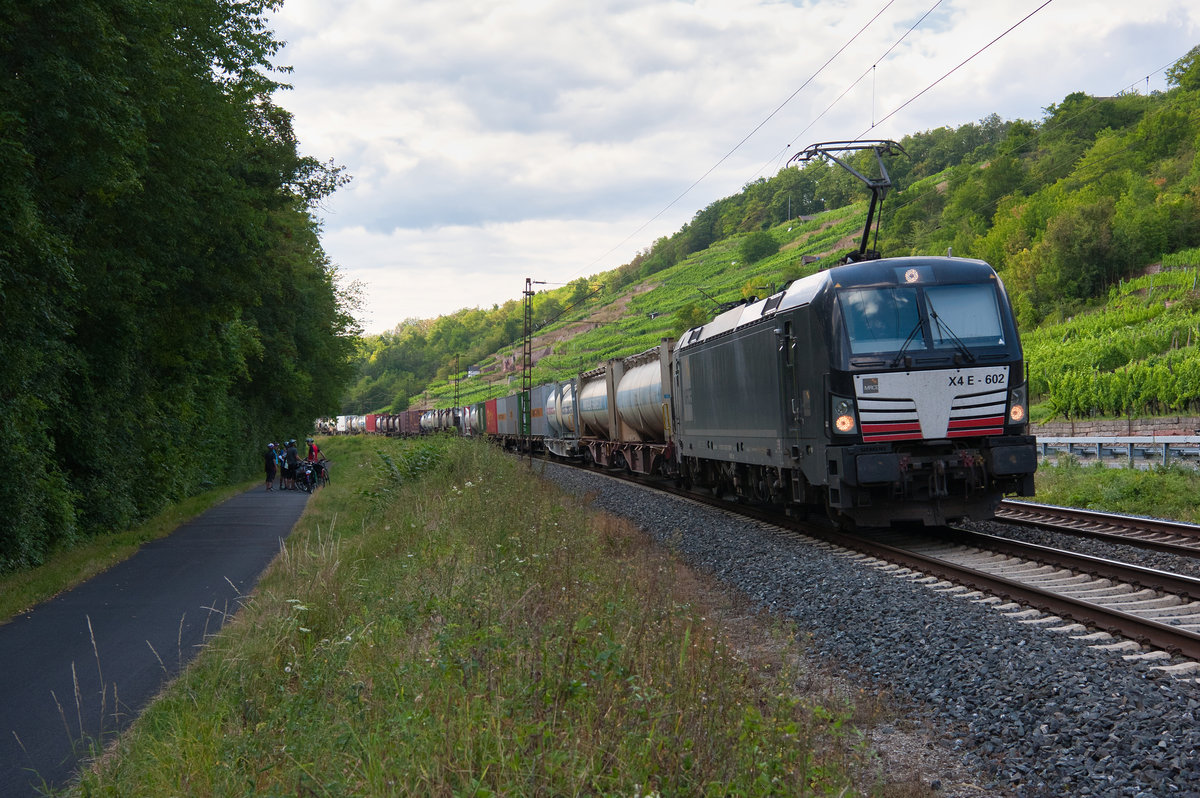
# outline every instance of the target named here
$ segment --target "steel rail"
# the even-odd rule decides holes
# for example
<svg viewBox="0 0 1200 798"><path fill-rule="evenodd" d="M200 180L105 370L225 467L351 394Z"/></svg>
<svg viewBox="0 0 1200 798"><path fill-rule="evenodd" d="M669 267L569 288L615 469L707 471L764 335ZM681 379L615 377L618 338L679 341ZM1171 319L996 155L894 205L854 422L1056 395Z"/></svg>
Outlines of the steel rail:
<svg viewBox="0 0 1200 798"><path fill-rule="evenodd" d="M1061 567L1095 576L1106 577L1148 588L1200 600L1200 579L1171 572L1083 554L983 533L953 528L939 534L948 540L1019 558Z"/></svg>
<svg viewBox="0 0 1200 798"><path fill-rule="evenodd" d="M1017 501L1004 500L996 511L997 519L1030 525L1078 535L1180 555L1195 557L1200 556L1200 526L1179 522ZM1142 535L1168 536L1174 539L1143 537Z"/></svg>
<svg viewBox="0 0 1200 798"><path fill-rule="evenodd" d="M905 566L945 580L961 584L1027 605L1045 612L1083 623L1139 642L1193 659L1200 659L1200 634L1117 610L1047 591L1009 579L921 554L855 535L838 532L822 533L823 538L846 548L863 552L884 560Z"/></svg>

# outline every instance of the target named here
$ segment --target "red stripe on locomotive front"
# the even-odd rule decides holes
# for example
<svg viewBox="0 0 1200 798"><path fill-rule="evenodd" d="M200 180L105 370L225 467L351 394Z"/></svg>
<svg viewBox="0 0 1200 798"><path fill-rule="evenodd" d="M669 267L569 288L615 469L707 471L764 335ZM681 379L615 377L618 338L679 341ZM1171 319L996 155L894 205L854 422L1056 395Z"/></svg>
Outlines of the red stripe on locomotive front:
<svg viewBox="0 0 1200 798"><path fill-rule="evenodd" d="M863 434L875 434L920 431L920 426L918 422L907 422L903 423L862 423Z"/></svg>
<svg viewBox="0 0 1200 798"><path fill-rule="evenodd" d="M949 429L956 429L973 428L989 426L1003 425L1004 417L1001 415L996 416L966 419L952 420L949 423Z"/></svg>

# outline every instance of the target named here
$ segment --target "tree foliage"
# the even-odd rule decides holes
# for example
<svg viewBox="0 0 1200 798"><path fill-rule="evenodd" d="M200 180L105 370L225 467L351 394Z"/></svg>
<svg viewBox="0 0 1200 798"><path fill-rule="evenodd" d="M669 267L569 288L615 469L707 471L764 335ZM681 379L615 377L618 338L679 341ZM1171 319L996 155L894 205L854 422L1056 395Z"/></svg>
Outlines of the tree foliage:
<svg viewBox="0 0 1200 798"><path fill-rule="evenodd" d="M741 242L739 246L739 255L745 263L754 263L779 251L780 245L768 230L758 230L747 235Z"/></svg>
<svg viewBox="0 0 1200 798"><path fill-rule="evenodd" d="M124 528L208 484L246 477L268 435L300 435L335 406L347 379L355 324L349 312L353 301L320 249L310 205L346 180L338 168L298 155L289 114L270 99L280 87L269 61L279 48L261 18L278 3L223 0L165 3L30 0L0 9L0 232L0 412L9 457L0 496L5 513L0 541L0 571L38 563L52 547L95 532Z"/></svg>

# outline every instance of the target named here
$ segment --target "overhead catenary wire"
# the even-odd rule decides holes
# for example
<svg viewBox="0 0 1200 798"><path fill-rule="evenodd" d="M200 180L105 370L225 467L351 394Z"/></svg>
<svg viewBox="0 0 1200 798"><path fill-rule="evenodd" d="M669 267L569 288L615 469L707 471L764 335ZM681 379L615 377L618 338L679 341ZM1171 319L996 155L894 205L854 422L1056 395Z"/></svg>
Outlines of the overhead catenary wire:
<svg viewBox="0 0 1200 798"><path fill-rule="evenodd" d="M894 0L889 1L787 98L724 155L683 191L649 219L623 239L591 262L587 268L594 266L626 243L673 207L746 143L750 138L787 105L853 43L893 4ZM948 72L927 86L877 123L873 122L866 132L881 124L921 96L1049 5L1054 0L1046 0L1042 4ZM836 100L820 115L822 116L855 85L912 32L942 1L938 0L909 30L878 59ZM805 130L809 129L820 117L819 115Z"/></svg>
<svg viewBox="0 0 1200 798"><path fill-rule="evenodd" d="M887 58L908 36L914 32L944 0L936 0L931 7L877 58L828 105L789 141L787 145L774 156L770 162L778 161L785 154L787 149L795 145L798 140L831 110L870 73L874 71L876 66ZM755 173L760 176L766 169L765 165Z"/></svg>
<svg viewBox="0 0 1200 798"><path fill-rule="evenodd" d="M790 95L704 173L654 215L635 230L590 263L589 268L594 266L626 243L673 207L746 143L750 138L787 105L870 27L895 1L890 0ZM1050 5L1053 0L1046 0L1041 4L947 72L935 80L877 121L873 121L863 135L887 121L911 104ZM898 46L941 4L942 0L937 1L893 44L878 58L823 111L793 139L793 143L839 102L870 72ZM779 154L786 155L786 148ZM780 160L776 156L772 161Z"/></svg>
<svg viewBox="0 0 1200 798"><path fill-rule="evenodd" d="M1094 112L1098 107L1098 105L1093 104L1072 115L1060 120L1056 123L1043 128L1023 146L1031 148L1044 136L1049 134L1083 115ZM1050 0L1048 0L1032 12L1010 28L1005 33L990 42L956 67L958 69L973 58L981 53L997 41L1004 35L1010 32L1033 15L1049 4ZM890 206L890 215L894 215L898 211L912 203L921 201L930 195L929 194L937 191L936 187L931 187L919 195L902 202L894 203ZM932 83L907 102L910 102L915 99L949 75L951 73L947 73L940 78ZM1063 168L1070 165L1075 160L1070 160L1060 164L1053 164L1047 171L1052 173L1058 169ZM1161 74L1179 59L1174 59L1157 69L1152 71L1151 74ZM1127 85L1117 92L1119 95L1134 88L1143 78L1140 78ZM982 211L990 207L996 207L1003 197L990 201L976 210ZM876 219L875 232L876 240L878 240L879 230L882 223L883 211L881 207L880 217ZM1129 149L1127 146L1118 152L1109 154L1104 161L1105 164ZM1018 188L1023 188L1030 185L1035 182L1035 178L1031 177L1022 183ZM859 76L859 81L865 76L866 70L863 74ZM1146 76L1147 82L1149 76Z"/></svg>
<svg viewBox="0 0 1200 798"><path fill-rule="evenodd" d="M587 268L591 268L621 247L655 221L686 196L714 171L745 144L749 139L787 105L870 27L896 0L887 0L883 7L873 16L790 95L772 111L724 155L698 178L654 215L618 243L592 261Z"/></svg>
<svg viewBox="0 0 1200 798"><path fill-rule="evenodd" d="M872 123L859 137L863 137L873 129L886 121L930 90L1002 39L1031 18L1048 6L1054 0L1046 0L1042 4L950 70L935 80L919 92L892 111L876 123Z"/></svg>

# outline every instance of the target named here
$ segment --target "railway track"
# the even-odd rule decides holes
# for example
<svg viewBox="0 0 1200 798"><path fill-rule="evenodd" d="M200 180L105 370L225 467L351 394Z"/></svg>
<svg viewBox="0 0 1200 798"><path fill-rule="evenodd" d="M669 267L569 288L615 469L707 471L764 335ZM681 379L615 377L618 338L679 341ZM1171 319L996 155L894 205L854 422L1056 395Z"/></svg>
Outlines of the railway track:
<svg viewBox="0 0 1200 798"><path fill-rule="evenodd" d="M547 476L600 510L626 516L694 566L748 597L754 609L791 621L814 661L850 676L862 690L887 692L913 702L914 716L925 717L961 761L982 770L977 794L1116 795L1183 793L1200 782L1200 765L1194 757L1200 738L1194 715L1200 689L1194 667L1168 655L1169 645L1149 651L1130 639L1111 640L1096 627L1048 616L1031 604L1008 599L998 586L985 590L945 580L930 568L914 568L821 539L831 528L815 517L812 523L788 522L778 516L747 520L735 506L707 512L696 496L675 500L600 480L549 470ZM1175 562L1179 558L1080 539L988 523L978 529L1142 564Z"/></svg>
<svg viewBox="0 0 1200 798"><path fill-rule="evenodd" d="M997 511L997 519L1078 535L1185 556L1200 557L1200 526L1185 523L1015 501L1005 500Z"/></svg>
<svg viewBox="0 0 1200 798"><path fill-rule="evenodd" d="M1082 632L1085 626L1189 660L1176 666L1184 672L1200 669L1200 579L990 535L950 529L930 534L846 535L832 532L828 540L914 571L996 596L1048 614L1042 622L1062 621L1082 625L1074 629L1059 627L1062 631Z"/></svg>
<svg viewBox="0 0 1200 798"><path fill-rule="evenodd" d="M977 600L1016 603L1007 609L1047 615L1032 622L1044 625L1058 623L1057 629L1136 657L1167 660L1174 654L1184 661L1162 667L1185 675L1200 671L1200 579L1155 569L952 527L905 534L886 530L857 533L841 532L823 520L797 520L754 507L678 490L665 485L651 485L664 492L787 529L889 563L900 575L978 590ZM1120 541L1159 548L1170 544L1157 539L1121 535L1117 526L1121 517L1104 516L1104 535ZM1190 556L1200 556L1200 539L1194 539ZM646 480L624 477L644 485ZM1143 526L1132 534L1143 535ZM1073 525L1068 530L1082 535Z"/></svg>

